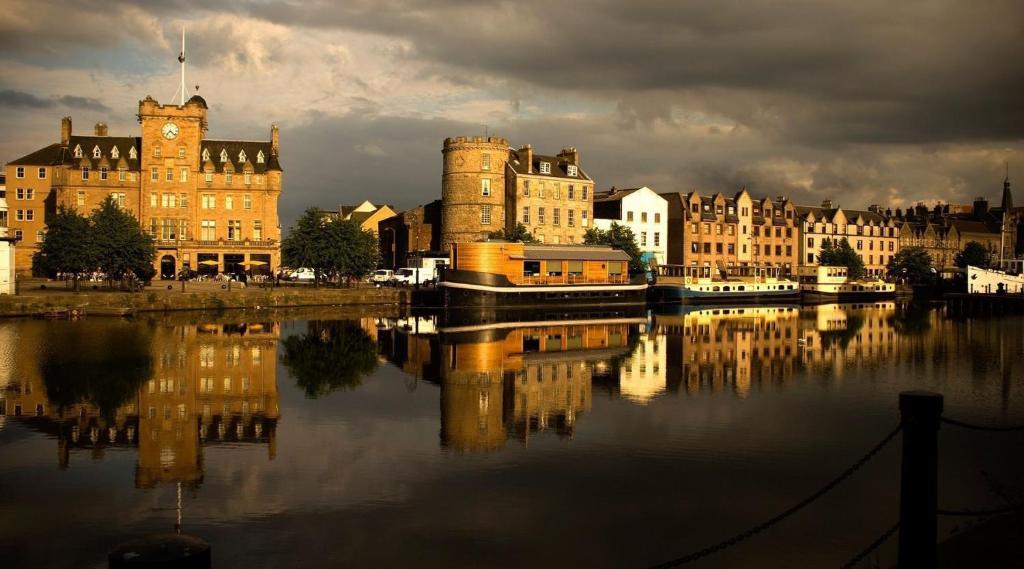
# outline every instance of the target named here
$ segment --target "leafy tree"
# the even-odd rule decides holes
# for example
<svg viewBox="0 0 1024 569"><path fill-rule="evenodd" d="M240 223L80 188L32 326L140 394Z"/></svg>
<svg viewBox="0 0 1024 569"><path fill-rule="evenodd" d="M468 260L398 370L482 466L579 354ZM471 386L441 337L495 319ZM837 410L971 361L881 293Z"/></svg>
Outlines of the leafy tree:
<svg viewBox="0 0 1024 569"><path fill-rule="evenodd" d="M79 292L79 282L83 274L93 271L97 265L97 252L94 245L92 231L89 220L74 210L60 205L54 215L48 216L46 239L41 243L37 252L33 254L32 260L34 273L52 278L61 273L72 276L75 292Z"/></svg>
<svg viewBox="0 0 1024 569"><path fill-rule="evenodd" d="M361 278L373 271L377 266L380 259L378 240L373 233L362 229L354 220L333 220L324 225L328 256L328 269L331 273L347 279Z"/></svg>
<svg viewBox="0 0 1024 569"><path fill-rule="evenodd" d="M848 268L848 275L851 280L859 279L864 276L865 268L864 263L862 258L850 245L847 239L843 238L838 243L834 243L829 239L825 239L822 244L822 248L819 257L819 264L823 266L843 266Z"/></svg>
<svg viewBox="0 0 1024 569"><path fill-rule="evenodd" d="M314 270L314 284L318 287L322 276L331 269L330 244L326 239L326 225L330 222L324 212L319 208L313 207L306 210L282 241L281 248L284 263L295 268L305 267Z"/></svg>
<svg viewBox="0 0 1024 569"><path fill-rule="evenodd" d="M284 352L281 362L287 367L297 386L301 387L309 398L318 398L339 389L352 389L361 383L362 377L376 369L378 364L376 343L355 321L310 321L306 333L285 338L282 342Z"/></svg>
<svg viewBox="0 0 1024 569"><path fill-rule="evenodd" d="M505 229L490 232L487 239L501 239L513 242L532 243L537 243L536 238L524 224L519 223L511 230L506 232Z"/></svg>
<svg viewBox="0 0 1024 569"><path fill-rule="evenodd" d="M109 281L119 280L123 281L132 277L147 281L154 273L153 264L155 256L155 247L152 237L145 232L134 217L121 209L112 197L108 197L93 212L90 218L93 236L92 240L96 253L96 264L98 269L106 274Z"/></svg>
<svg viewBox="0 0 1024 569"><path fill-rule="evenodd" d="M892 278L905 278L911 283L918 284L933 281L936 275L932 270L932 257L923 247L913 246L903 248L895 255L891 257L887 265L887 274Z"/></svg>
<svg viewBox="0 0 1024 569"><path fill-rule="evenodd" d="M991 263L991 253L981 243L974 241L970 241L965 246L963 250L957 253L954 260L956 265L961 268L966 268L969 266L975 266L981 268L989 267Z"/></svg>
<svg viewBox="0 0 1024 569"><path fill-rule="evenodd" d="M634 234L630 228L613 222L610 228L606 231L596 227L587 228L584 238L584 243L590 245L606 245L623 251L629 255L629 272L634 273L640 273L647 270L646 264L642 259L642 254L636 242Z"/></svg>

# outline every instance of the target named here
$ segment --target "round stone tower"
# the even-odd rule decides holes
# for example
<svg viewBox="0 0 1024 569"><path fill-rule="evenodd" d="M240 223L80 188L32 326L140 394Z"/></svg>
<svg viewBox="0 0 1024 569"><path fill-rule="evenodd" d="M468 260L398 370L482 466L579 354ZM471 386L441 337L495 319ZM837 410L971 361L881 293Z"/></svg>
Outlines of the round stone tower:
<svg viewBox="0 0 1024 569"><path fill-rule="evenodd" d="M505 166L508 158L509 148L508 140L500 137L457 137L445 139L443 150L441 245L443 250L448 251L452 243L478 241L485 238L489 232L504 229L505 225Z"/></svg>

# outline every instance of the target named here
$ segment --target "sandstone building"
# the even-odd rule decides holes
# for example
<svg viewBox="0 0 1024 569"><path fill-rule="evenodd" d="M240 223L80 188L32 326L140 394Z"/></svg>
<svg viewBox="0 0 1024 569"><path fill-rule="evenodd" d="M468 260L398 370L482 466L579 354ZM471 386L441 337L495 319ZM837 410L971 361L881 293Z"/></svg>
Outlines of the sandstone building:
<svg viewBox="0 0 1024 569"><path fill-rule="evenodd" d="M804 266L817 266L823 242L829 240L835 243L845 238L853 249L861 256L865 267L865 276L882 278L886 276L886 267L888 262L898 251L899 229L895 220L887 217L876 208L872 211L848 210L833 205L832 200L825 200L820 207L797 206L800 219L801 237L799 245L800 253L800 264Z"/></svg>
<svg viewBox="0 0 1024 569"><path fill-rule="evenodd" d="M153 236L157 243L156 268L160 277L172 278L183 269L213 272L236 272L245 268L267 272L280 265L280 230L277 205L282 187L282 171L279 161L279 132L273 125L269 141L207 139L207 103L196 95L182 105L162 105L150 97L139 102L138 120L141 126L139 136L109 136L106 124L98 123L91 135L73 134L70 116L61 120L60 141L6 164L6 171L13 195L11 228L22 240L16 256L19 272L31 270L31 257L45 237L46 217L61 204L87 214L109 196L138 219L141 226Z"/></svg>

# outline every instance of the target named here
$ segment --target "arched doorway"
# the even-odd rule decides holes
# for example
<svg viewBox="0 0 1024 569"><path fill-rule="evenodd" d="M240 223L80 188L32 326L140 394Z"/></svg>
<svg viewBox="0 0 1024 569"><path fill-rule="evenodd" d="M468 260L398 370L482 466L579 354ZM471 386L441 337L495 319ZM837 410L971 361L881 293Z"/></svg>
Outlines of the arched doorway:
<svg viewBox="0 0 1024 569"><path fill-rule="evenodd" d="M160 267L160 274L162 279L169 280L167 279L173 280L176 276L176 264L174 256L170 255L166 255L161 258Z"/></svg>

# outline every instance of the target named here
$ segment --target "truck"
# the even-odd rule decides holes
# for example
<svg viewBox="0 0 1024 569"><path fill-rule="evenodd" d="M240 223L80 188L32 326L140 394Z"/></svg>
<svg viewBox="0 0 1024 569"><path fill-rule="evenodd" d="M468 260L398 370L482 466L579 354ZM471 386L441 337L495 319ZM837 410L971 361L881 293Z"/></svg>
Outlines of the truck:
<svg viewBox="0 0 1024 569"><path fill-rule="evenodd" d="M417 267L407 267L398 269L394 274L390 282L396 286L413 286L427 284L433 282L436 277L433 270L428 270Z"/></svg>

